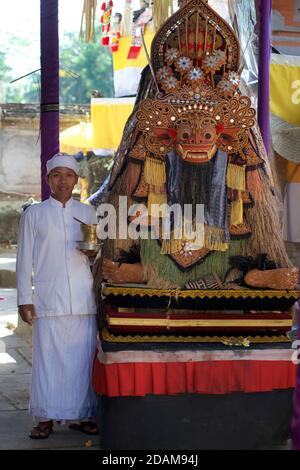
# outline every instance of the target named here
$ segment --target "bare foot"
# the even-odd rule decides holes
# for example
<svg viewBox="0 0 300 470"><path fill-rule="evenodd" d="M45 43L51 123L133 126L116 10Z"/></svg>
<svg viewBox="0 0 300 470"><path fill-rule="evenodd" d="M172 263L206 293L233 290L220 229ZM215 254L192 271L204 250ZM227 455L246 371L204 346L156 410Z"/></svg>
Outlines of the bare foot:
<svg viewBox="0 0 300 470"><path fill-rule="evenodd" d="M292 290L297 288L298 280L298 268L277 268L279 269L267 270L263 271L259 270L252 270L247 273L244 279L246 283L250 286L255 287L275 289L286 290Z"/></svg>
<svg viewBox="0 0 300 470"><path fill-rule="evenodd" d="M103 276L105 280L110 283L115 284L134 283L141 284L145 282L142 271L142 266L140 263L130 264L123 263L119 267L119 263L112 261L108 259L104 259L103 266Z"/></svg>

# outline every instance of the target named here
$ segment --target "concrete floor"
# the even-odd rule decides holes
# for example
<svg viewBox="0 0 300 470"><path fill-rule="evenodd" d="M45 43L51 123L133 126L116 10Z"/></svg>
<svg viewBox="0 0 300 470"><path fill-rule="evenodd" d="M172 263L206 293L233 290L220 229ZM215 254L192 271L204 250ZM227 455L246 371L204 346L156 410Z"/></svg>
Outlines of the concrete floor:
<svg viewBox="0 0 300 470"><path fill-rule="evenodd" d="M14 248L10 250L2 251L0 254L0 270L6 270L15 271L16 269L16 248Z"/></svg>
<svg viewBox="0 0 300 470"><path fill-rule="evenodd" d="M48 440L30 440L27 435L34 423L28 413L29 391L31 378L32 354L30 343L26 341L15 333L14 329L17 325L18 319L16 307L16 289L0 289L0 296L5 297L5 301L0 301L0 450L23 449L81 449L94 450L98 449L98 437L92 437L70 430L65 426L55 425L54 431ZM30 327L24 324L23 331L27 330L25 337L30 338ZM93 443L92 447L86 449L85 444L89 439Z"/></svg>
<svg viewBox="0 0 300 470"><path fill-rule="evenodd" d="M11 249L6 249L0 248L0 288L15 288L16 286L16 247L12 247Z"/></svg>

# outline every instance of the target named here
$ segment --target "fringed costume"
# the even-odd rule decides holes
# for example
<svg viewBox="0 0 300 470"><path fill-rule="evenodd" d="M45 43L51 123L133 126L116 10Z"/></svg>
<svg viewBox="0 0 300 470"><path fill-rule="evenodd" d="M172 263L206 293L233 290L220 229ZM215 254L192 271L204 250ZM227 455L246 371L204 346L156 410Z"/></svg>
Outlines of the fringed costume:
<svg viewBox="0 0 300 470"><path fill-rule="evenodd" d="M166 287L181 288L189 281L195 281L214 272L223 280L229 266L229 257L236 255L255 255L266 253L280 267L291 267L282 241L278 207L267 157L255 119L255 112L248 97L242 96L239 87L240 56L238 39L227 24L203 2L190 2L171 17L159 31L153 40L151 59L154 77L148 68L144 71L135 108L127 123L111 176L107 200L117 207L119 195L128 196L128 206L134 203L142 203L147 206L149 215L163 223L164 212L157 214L156 205L167 204L192 205L193 223L197 205L204 205L204 230L203 243L199 244L185 238L176 237L171 233L169 240L140 240L141 260L146 283L151 287ZM105 256L117 262L120 249L130 250L130 240L115 240L107 243Z"/></svg>
<svg viewBox="0 0 300 470"><path fill-rule="evenodd" d="M291 267L282 239L279 211L269 164L250 99L242 94L240 88L240 53L238 40L234 32L204 0L181 1L181 7L159 30L152 43L151 64L143 73L135 108L127 123L106 191L105 202L111 203L120 216L125 210L119 196L127 196L127 207L137 204L135 212L128 212L125 225L129 232L136 226L139 238L121 237L106 240L102 254L95 266L95 285L101 322L98 357L94 369L94 387L99 396L102 428L101 447L105 449L253 449L270 443L286 434L291 417L291 390L295 382L295 367L291 361L290 341L287 335L292 323L291 307L297 299L297 270Z"/></svg>

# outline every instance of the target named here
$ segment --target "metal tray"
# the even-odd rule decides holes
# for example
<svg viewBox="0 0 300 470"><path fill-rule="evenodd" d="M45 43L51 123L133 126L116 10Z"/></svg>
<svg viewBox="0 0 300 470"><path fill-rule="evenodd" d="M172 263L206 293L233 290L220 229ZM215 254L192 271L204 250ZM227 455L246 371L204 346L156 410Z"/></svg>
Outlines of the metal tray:
<svg viewBox="0 0 300 470"><path fill-rule="evenodd" d="M91 242L87 242L79 241L77 243L78 248L84 250L98 250L100 248L101 244L96 244Z"/></svg>

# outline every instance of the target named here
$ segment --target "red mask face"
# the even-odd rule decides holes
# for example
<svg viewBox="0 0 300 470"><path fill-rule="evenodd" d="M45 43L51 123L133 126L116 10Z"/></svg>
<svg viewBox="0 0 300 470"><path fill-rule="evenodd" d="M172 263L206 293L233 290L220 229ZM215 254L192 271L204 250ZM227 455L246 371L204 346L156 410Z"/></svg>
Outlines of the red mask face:
<svg viewBox="0 0 300 470"><path fill-rule="evenodd" d="M217 132L217 124L213 119L205 118L199 119L199 115L191 113L190 115L176 122L174 128L170 129L155 129L154 131L158 139L163 143L169 143L173 141L174 148L178 154L186 162L201 164L207 162L212 159L216 152L216 141L218 140L219 136Z"/></svg>
<svg viewBox="0 0 300 470"><path fill-rule="evenodd" d="M179 124L177 129L176 150L179 155L184 159L182 160L192 163L199 163L199 164L207 162L215 155L216 151L216 146L215 146L218 136L216 132L216 123L210 119L203 119L201 120L195 120L192 122Z"/></svg>

